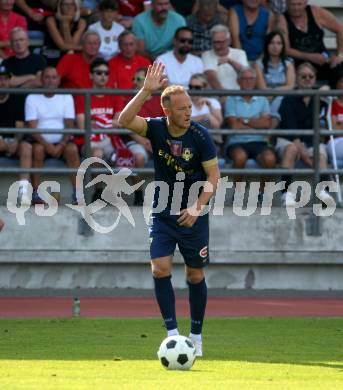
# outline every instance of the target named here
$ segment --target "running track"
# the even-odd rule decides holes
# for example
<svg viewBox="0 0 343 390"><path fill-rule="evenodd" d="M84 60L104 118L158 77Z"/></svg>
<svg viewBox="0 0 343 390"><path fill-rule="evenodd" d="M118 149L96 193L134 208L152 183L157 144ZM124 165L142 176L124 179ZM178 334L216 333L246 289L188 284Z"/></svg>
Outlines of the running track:
<svg viewBox="0 0 343 390"><path fill-rule="evenodd" d="M291 316L298 317L323 316L343 316L343 299L323 298L267 298L227 297L211 297L208 301L206 315L218 317L287 317ZM153 298L136 298L128 297L100 298L80 298L81 316L88 317L160 317L159 310ZM14 298L6 297L0 299L0 317L71 317L73 313L73 301L71 297L53 298L22 298L18 297ZM177 316L189 316L188 299L180 296L177 300Z"/></svg>

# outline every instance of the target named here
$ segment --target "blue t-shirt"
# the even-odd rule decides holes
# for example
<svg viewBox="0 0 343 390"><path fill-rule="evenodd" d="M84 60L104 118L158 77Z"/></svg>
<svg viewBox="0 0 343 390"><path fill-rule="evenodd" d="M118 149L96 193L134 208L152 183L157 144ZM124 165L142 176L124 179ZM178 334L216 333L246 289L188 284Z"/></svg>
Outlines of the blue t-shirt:
<svg viewBox="0 0 343 390"><path fill-rule="evenodd" d="M177 195L182 196L181 209L187 208L189 190L193 183L206 180L206 174L203 167L217 164L216 149L211 137L206 128L197 123L192 122L186 133L176 138L170 134L167 127L166 118L161 118L147 118L148 127L146 137L151 141L153 152L153 156L155 172L155 180L164 182L168 185L169 191L167 209L171 209L174 185L175 182L179 181L176 176L180 172L184 172L184 180L179 180L184 182L184 189L182 194L178 193ZM158 198L159 188L157 187L155 192L154 207L156 207Z"/></svg>
<svg viewBox="0 0 343 390"><path fill-rule="evenodd" d="M145 49L155 57L171 49L174 35L177 28L182 27L186 25L185 19L180 15L173 11L168 11L168 15L166 21L161 25L157 25L153 20L151 14L151 10L138 14L134 19L132 29L137 38L144 40L145 45Z"/></svg>

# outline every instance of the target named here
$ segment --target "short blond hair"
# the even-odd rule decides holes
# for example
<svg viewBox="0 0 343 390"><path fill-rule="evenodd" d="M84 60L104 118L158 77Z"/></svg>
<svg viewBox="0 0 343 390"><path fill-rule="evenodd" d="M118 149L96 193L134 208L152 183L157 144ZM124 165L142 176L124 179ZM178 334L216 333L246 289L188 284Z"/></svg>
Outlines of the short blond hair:
<svg viewBox="0 0 343 390"><path fill-rule="evenodd" d="M162 92L161 97L161 105L162 107L166 107L166 105L170 104L171 98L171 96L176 95L183 94L187 94L187 93L186 89L182 86L178 85L173 85L169 86Z"/></svg>

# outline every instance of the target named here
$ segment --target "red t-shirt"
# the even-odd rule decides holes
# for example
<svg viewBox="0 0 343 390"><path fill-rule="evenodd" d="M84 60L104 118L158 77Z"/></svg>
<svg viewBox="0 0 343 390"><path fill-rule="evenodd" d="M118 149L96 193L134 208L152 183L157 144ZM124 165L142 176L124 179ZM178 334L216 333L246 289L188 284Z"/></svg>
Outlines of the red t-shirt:
<svg viewBox="0 0 343 390"><path fill-rule="evenodd" d="M147 118L152 117L150 118L154 118L164 116L164 113L161 106L160 101L160 97L155 95L154 94L151 98L144 103L138 115Z"/></svg>
<svg viewBox="0 0 343 390"><path fill-rule="evenodd" d="M121 15L125 16L129 16L133 17L140 13L144 11L144 4L143 6L144 1L142 0L118 0L119 12Z"/></svg>
<svg viewBox="0 0 343 390"><path fill-rule="evenodd" d="M27 21L25 17L18 14L14 12L10 12L8 17L7 24L6 22L5 24L0 14L0 41L5 41L9 40L12 29L16 27L20 27L26 30L27 30ZM15 55L14 51L10 48L5 46L2 50L6 56L10 56Z"/></svg>
<svg viewBox="0 0 343 390"><path fill-rule="evenodd" d="M332 105L332 109L331 114L332 116L336 116L337 118L337 122L339 122L343 123L343 105L339 104L336 100L334 100Z"/></svg>
<svg viewBox="0 0 343 390"><path fill-rule="evenodd" d="M103 95L105 96L94 96L94 94L91 98L91 113L92 129L109 129L113 127L112 121L115 114L123 109L123 104L122 99L117 96ZM75 108L76 114L84 114L84 96L78 94L75 98ZM100 141L104 138L104 134L93 134L90 141L95 142ZM74 138L74 142L79 145L83 145L84 141L84 136L78 136Z"/></svg>
<svg viewBox="0 0 343 390"><path fill-rule="evenodd" d="M65 88L92 88L92 83L90 79L90 64L86 62L82 54L80 52L75 54L67 54L62 57L57 66L57 70L61 78L61 86Z"/></svg>

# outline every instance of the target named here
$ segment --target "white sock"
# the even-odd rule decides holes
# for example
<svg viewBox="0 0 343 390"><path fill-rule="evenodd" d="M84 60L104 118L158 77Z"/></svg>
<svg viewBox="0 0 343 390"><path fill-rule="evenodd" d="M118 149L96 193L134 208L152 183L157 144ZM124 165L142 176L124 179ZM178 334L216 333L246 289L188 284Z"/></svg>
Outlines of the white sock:
<svg viewBox="0 0 343 390"><path fill-rule="evenodd" d="M26 179L21 179L20 182L20 187L21 187L23 192L27 192L28 187L29 183L30 182Z"/></svg>
<svg viewBox="0 0 343 390"><path fill-rule="evenodd" d="M196 334L190 333L189 335L189 339L190 338L196 341L201 342L202 342L202 335L200 334Z"/></svg>
<svg viewBox="0 0 343 390"><path fill-rule="evenodd" d="M172 336L179 335L179 332L177 328L169 330L167 332L168 337Z"/></svg>

